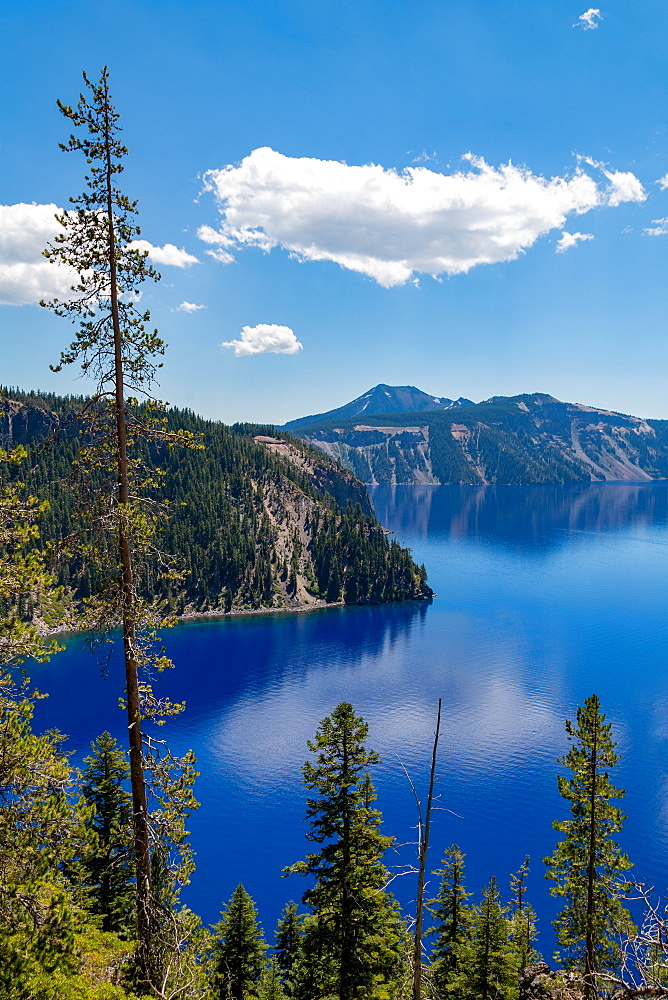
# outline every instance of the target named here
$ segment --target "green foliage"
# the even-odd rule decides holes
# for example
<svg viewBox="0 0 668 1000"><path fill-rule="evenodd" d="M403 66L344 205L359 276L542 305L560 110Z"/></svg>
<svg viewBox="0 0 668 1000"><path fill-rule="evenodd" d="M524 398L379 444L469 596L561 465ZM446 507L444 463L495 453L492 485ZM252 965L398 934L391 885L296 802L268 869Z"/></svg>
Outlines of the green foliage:
<svg viewBox="0 0 668 1000"><path fill-rule="evenodd" d="M435 923L429 931L434 934L434 945L432 951L432 978L440 996L456 999L466 995L466 985L471 948L472 912L467 902L472 893L466 892L464 884L464 867L465 857L457 845L453 844L445 853L441 868L433 873L440 877L439 893L429 904Z"/></svg>
<svg viewBox="0 0 668 1000"><path fill-rule="evenodd" d="M85 923L75 936L76 967L70 971L56 970L48 972L40 971L29 974L21 984L3 996L3 1000L124 1000L135 995L126 982L121 986L131 950L127 942L110 933L100 931L95 925Z"/></svg>
<svg viewBox="0 0 668 1000"><path fill-rule="evenodd" d="M270 429L246 424L232 428L195 416L191 411L174 409L167 412L166 436L184 434L202 440L205 450L170 448L168 442L135 442L135 453L145 476L160 484L148 490L156 517L154 543L136 554L135 571L139 593L148 601L159 595L173 611L225 611L247 607L278 606L295 599L293 579L297 571L314 595L332 602L367 603L405 600L429 596L424 567L416 566L409 553L388 537L368 509L368 499L361 485L312 448L281 434L304 465L304 470L253 439ZM14 433L24 439L30 454L30 488L49 501L50 507L43 516L41 545L61 544L63 538L80 529L83 513L99 510L96 494L110 476L78 464L80 451L87 438L87 428L75 417L75 405L95 409L94 403L12 391L12 398L26 406L26 411L13 417ZM58 568L60 582L84 599L104 588L106 575L96 562L75 551ZM289 509L306 511L307 542L300 548L293 537L298 524ZM184 576L176 574L155 551L169 552ZM97 532L94 544L104 553L110 545ZM144 421L142 407L137 408L135 420ZM0 429L4 420L0 397Z"/></svg>
<svg viewBox="0 0 668 1000"><path fill-rule="evenodd" d="M278 920L275 932L275 956L284 990L288 997L292 996L293 990L293 971L296 963L301 953L304 917L298 913L298 907L294 901L290 901L285 906Z"/></svg>
<svg viewBox="0 0 668 1000"><path fill-rule="evenodd" d="M7 675L0 677L0 928L0 989L17 988L31 971L69 970L75 967L74 940L77 918L59 873L60 866L68 862L80 848L83 834L80 817L69 799L73 789L73 777L67 757L59 750L63 737L55 731L36 736L31 729L33 702L26 684L16 686Z"/></svg>
<svg viewBox="0 0 668 1000"><path fill-rule="evenodd" d="M523 863L517 873L512 875L510 884L512 896L511 901L512 914L510 918L509 936L516 962L518 972L539 960L539 954L533 947L538 935L536 925L537 920L535 912L526 898L526 882L529 872L530 856L526 855Z"/></svg>
<svg viewBox="0 0 668 1000"><path fill-rule="evenodd" d="M40 614L48 616L61 594L56 588L53 576L46 570L44 556L36 546L40 536L36 522L48 508L48 503L26 494L21 482L15 481L0 487L0 667L19 665L29 658L43 660L60 648L55 641L46 643L34 618ZM0 449L0 482L25 461L27 455L26 448L20 446L10 451Z"/></svg>
<svg viewBox="0 0 668 1000"><path fill-rule="evenodd" d="M477 1000L511 1000L517 993L516 969L509 945L506 911L502 905L496 880L493 876L483 891L481 903L473 909L471 964L468 980L469 995Z"/></svg>
<svg viewBox="0 0 668 1000"><path fill-rule="evenodd" d="M222 914L222 919L214 929L216 940L213 951L214 959L214 983L219 1000L247 1000L258 997L259 985L263 970L266 947L261 929L258 925L256 907L242 884L238 884Z"/></svg>
<svg viewBox="0 0 668 1000"><path fill-rule="evenodd" d="M282 980L281 973L277 958L274 956L263 972L258 985L258 1000L288 1000L290 994L286 992Z"/></svg>
<svg viewBox="0 0 668 1000"><path fill-rule="evenodd" d="M618 964L618 935L631 929L630 915L619 898L627 886L622 875L631 867L631 863L614 838L621 829L625 816L615 802L625 794L610 782L609 772L620 760L611 736L611 724L606 722L597 695L591 695L577 711L576 725L567 720L566 729L572 749L558 762L570 771L570 776L558 775L559 794L570 804L571 818L553 822L554 828L564 835L551 857L545 859L547 870L546 877L554 881L551 893L564 899L565 905L554 924L561 949L561 959L567 967L583 972L588 980L588 993L593 987L592 978L595 973L613 968Z"/></svg>
<svg viewBox="0 0 668 1000"><path fill-rule="evenodd" d="M295 996L302 1000L335 995L341 1000L359 1000L375 997L397 978L404 930L394 899L383 890L389 876L382 860L392 839L380 833L381 814L374 806L376 795L366 767L379 762L376 754L366 748L367 724L355 715L351 704L343 702L321 724L309 749L316 755L314 764L308 761L303 766L304 785L316 795L307 799L308 839L321 848L285 871L315 877L315 883L304 893L303 900L311 909L312 915L305 923L302 952L295 969Z"/></svg>
<svg viewBox="0 0 668 1000"><path fill-rule="evenodd" d="M92 754L84 759L82 799L91 808L85 824L88 833L87 846L71 872L71 876L85 891L90 912L102 917L102 930L127 933L133 928L132 914L134 899L134 867L131 813L131 797L124 786L130 776L126 755L108 732L104 732L91 746Z"/></svg>

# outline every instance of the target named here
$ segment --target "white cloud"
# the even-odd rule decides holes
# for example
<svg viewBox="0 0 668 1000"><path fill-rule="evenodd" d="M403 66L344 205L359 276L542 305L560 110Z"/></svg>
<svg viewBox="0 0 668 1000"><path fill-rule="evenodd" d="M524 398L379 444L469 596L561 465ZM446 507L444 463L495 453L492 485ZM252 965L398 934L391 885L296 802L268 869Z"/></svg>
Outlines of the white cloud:
<svg viewBox="0 0 668 1000"><path fill-rule="evenodd" d="M667 173L660 178L655 182L664 190L668 188L668 173Z"/></svg>
<svg viewBox="0 0 668 1000"><path fill-rule="evenodd" d="M174 310L187 313L193 313L197 311L202 310L208 308L202 304L197 304L191 303L187 301L184 301Z"/></svg>
<svg viewBox="0 0 668 1000"><path fill-rule="evenodd" d="M511 163L493 167L477 156L467 155L468 168L447 175L424 167L410 167L401 172L374 165L357 166L312 158L290 158L266 147L255 150L238 165L210 171L205 175L205 189L215 194L223 220L219 231L204 226L198 234L204 242L226 248L223 253L227 263L230 248L252 246L267 252L280 245L300 261L327 260L371 277L386 288L405 283L420 273L437 275L464 273L481 264L513 260L553 228L563 229L568 215L580 215L598 207L642 200L647 196L634 174L602 170L610 185L603 187L579 164L569 176L546 178Z"/></svg>
<svg viewBox="0 0 668 1000"><path fill-rule="evenodd" d="M199 262L198 258L188 253L183 249L177 248L174 244L168 243L161 247L155 246L146 240L137 240L128 244L131 248L142 251L147 251L149 259L157 264L167 266L174 266L182 268Z"/></svg>
<svg viewBox="0 0 668 1000"><path fill-rule="evenodd" d="M616 207L624 202L642 202L648 197L639 179L632 172L612 171L603 170L604 174L610 182L610 186L607 191L607 206Z"/></svg>
<svg viewBox="0 0 668 1000"><path fill-rule="evenodd" d="M593 234L576 232L574 233L569 233L563 230L562 235L556 246L556 252L561 253L574 246L580 241L590 240L594 238Z"/></svg>
<svg viewBox="0 0 668 1000"><path fill-rule="evenodd" d="M216 246L216 248L205 252L214 259L221 263L226 264L233 263L234 259L233 255L221 247L233 245L233 240L225 234L215 230L207 224L199 228L197 232L198 237L204 242Z"/></svg>
<svg viewBox="0 0 668 1000"><path fill-rule="evenodd" d="M207 254L220 263L225 264L233 263L235 259L232 254L221 248L211 249L206 251Z"/></svg>
<svg viewBox="0 0 668 1000"><path fill-rule="evenodd" d="M71 286L79 282L77 272L63 265L51 263L41 253L62 229L55 217L65 211L55 204L18 204L0 206L0 304L21 305L38 303L42 299L68 299L71 295ZM171 244L156 248L145 239L130 244L140 250L148 250L150 258L160 264L182 267L197 262L197 258Z"/></svg>
<svg viewBox="0 0 668 1000"><path fill-rule="evenodd" d="M64 211L54 204L29 204L0 205L0 303L13 305L36 304L42 299L65 298L70 297L70 286L77 281L77 273L67 267L50 263L41 253L62 228L54 217Z"/></svg>
<svg viewBox="0 0 668 1000"><path fill-rule="evenodd" d="M598 28L600 20L602 22L602 16L599 8L590 8L579 16L578 20L572 27L579 27L585 30L592 30Z"/></svg>
<svg viewBox="0 0 668 1000"><path fill-rule="evenodd" d="M304 347L297 339L291 328L273 324L260 324L254 327L244 326L240 335L241 339L221 343L221 347L233 349L236 357L265 353L296 354Z"/></svg>
<svg viewBox="0 0 668 1000"><path fill-rule="evenodd" d="M645 234L653 236L668 235L668 217L658 219L652 220L653 224L653 227L648 227L643 230Z"/></svg>

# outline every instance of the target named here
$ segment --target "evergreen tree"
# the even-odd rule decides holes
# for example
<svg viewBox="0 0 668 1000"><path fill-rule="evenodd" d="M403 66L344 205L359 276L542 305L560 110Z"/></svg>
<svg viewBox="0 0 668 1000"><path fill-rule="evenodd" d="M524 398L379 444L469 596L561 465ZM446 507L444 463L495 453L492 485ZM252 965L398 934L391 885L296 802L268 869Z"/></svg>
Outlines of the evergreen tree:
<svg viewBox="0 0 668 1000"><path fill-rule="evenodd" d="M48 612L60 596L53 577L46 569L43 554L33 546L39 537L38 522L48 508L48 503L26 493L21 482L6 483L13 469L21 466L27 456L26 448L19 447L10 451L0 448L0 588L0 672L19 665L27 659L44 660L61 648L53 641L47 645L34 619L36 611L49 618Z"/></svg>
<svg viewBox="0 0 668 1000"><path fill-rule="evenodd" d="M74 108L57 101L60 110L77 132L60 148L83 154L87 162L86 190L71 201L73 209L57 217L62 230L43 253L53 263L66 266L79 277L68 299L40 303L78 324L74 339L53 371L79 361L83 372L97 381L97 393L88 408L84 429L85 445L78 454L80 500L89 484L93 489L87 508L89 534L82 555L95 564L102 588L87 601L85 626L92 632L107 635L118 626L122 632L125 673L136 878L135 883L139 965L145 983L152 986L163 978L161 969L153 966L156 923L151 890L150 837L142 721L166 706L157 706L142 671L148 665L160 670L167 663L155 643L155 628L161 617L142 603L137 591L137 564L152 551L158 512L150 491L156 488L156 474L147 476L133 448L138 440L169 441L160 405L149 396L165 345L156 332L145 329L151 315L137 308L142 282L160 278L134 243L140 231L135 221L136 205L115 185L128 151L119 140L119 115L111 102L108 71L105 66L96 85L83 73L86 90ZM137 408L135 396L149 397L142 411Z"/></svg>
<svg viewBox="0 0 668 1000"><path fill-rule="evenodd" d="M509 1000L517 993L517 983L514 965L509 947L507 914L502 906L497 881L493 876L484 890L481 905L474 907L473 926L473 942L470 981L471 995L478 1000Z"/></svg>
<svg viewBox="0 0 668 1000"><path fill-rule="evenodd" d="M38 736L32 732L33 704L38 695L30 690L29 680L15 681L13 669L29 659L43 661L60 648L56 643L46 644L33 618L37 611L44 615L60 598L40 552L30 546L38 537L37 522L47 507L34 496L26 495L20 482L0 487L0 929L0 995L19 995L30 972L71 969L76 963L74 948L75 917L59 871L81 847L82 832L80 817L72 806L73 777L67 756L59 748L64 738L55 731ZM26 454L22 447L9 452L0 448L0 479L11 466L19 466Z"/></svg>
<svg viewBox="0 0 668 1000"><path fill-rule="evenodd" d="M128 916L131 911L134 893L134 873L132 843L131 797L123 786L130 774L126 756L110 733L104 731L91 746L93 752L84 761L82 797L93 811L85 823L92 836L78 867L91 898L90 912L102 915L102 929L106 931L128 930Z"/></svg>
<svg viewBox="0 0 668 1000"><path fill-rule="evenodd" d="M610 781L609 772L620 760L611 736L611 724L606 722L595 693L577 711L576 725L567 720L566 729L572 749L558 762L571 771L570 777L558 775L559 794L570 803L571 818L553 822L554 828L564 835L551 857L544 859L548 868L546 877L555 881L550 893L565 898L565 905L554 924L563 959L569 968L583 972L586 997L594 996L596 973L615 967L618 958L616 940L620 932L627 932L631 926L630 916L619 898L624 889L623 874L632 864L613 838L621 829L625 815L614 802L623 797L624 791L615 787Z"/></svg>
<svg viewBox="0 0 668 1000"><path fill-rule="evenodd" d="M439 892L435 899L430 901L430 908L436 924L430 930L436 935L432 954L432 979L440 995L458 1000L466 995L466 982L471 944L472 913L467 901L472 895L464 890L465 857L457 845L453 844L445 853L442 868L434 872L440 879Z"/></svg>
<svg viewBox="0 0 668 1000"><path fill-rule="evenodd" d="M518 972L539 960L539 955L533 946L537 938L536 920L536 913L526 899L526 882L529 871L530 856L526 855L523 863L517 873L510 876L511 900L512 914L510 919L509 936L514 953Z"/></svg>
<svg viewBox="0 0 668 1000"><path fill-rule="evenodd" d="M280 966L275 955L263 972L261 976L258 988L258 996L259 1000L288 1000L289 995L286 991L282 981Z"/></svg>
<svg viewBox="0 0 668 1000"><path fill-rule="evenodd" d="M241 882L233 893L222 914L222 918L214 930L217 940L214 946L214 980L219 1000L249 1000L258 996L259 983L263 970L263 959L266 948L261 929L257 922L257 913L254 903Z"/></svg>
<svg viewBox="0 0 668 1000"><path fill-rule="evenodd" d="M276 959L284 989L288 996L292 995L293 970L296 962L300 955L303 931L303 916L299 915L297 904L293 901L289 901L285 906L278 920L275 933L275 949Z"/></svg>
<svg viewBox="0 0 668 1000"><path fill-rule="evenodd" d="M33 699L26 682L16 685L7 674L0 676L0 929L0 997L23 996L24 977L33 971L71 970L76 967L74 934L77 919L58 869L70 862L81 846L82 834L80 818L71 804L73 777L67 756L59 749L64 737L54 731L38 736L32 730Z"/></svg>
<svg viewBox="0 0 668 1000"><path fill-rule="evenodd" d="M316 756L314 764L307 760L303 768L304 783L316 796L307 799L306 819L311 823L307 837L321 848L286 871L315 876L315 884L304 893L303 901L313 910L313 917L306 921L296 995L307 1000L334 995L341 1000L369 1000L396 979L404 930L394 900L382 889L388 877L382 858L392 839L380 833L381 814L374 806L376 795L366 767L380 760L374 752L366 749L367 724L355 715L351 704L343 702L321 724L309 748Z"/></svg>

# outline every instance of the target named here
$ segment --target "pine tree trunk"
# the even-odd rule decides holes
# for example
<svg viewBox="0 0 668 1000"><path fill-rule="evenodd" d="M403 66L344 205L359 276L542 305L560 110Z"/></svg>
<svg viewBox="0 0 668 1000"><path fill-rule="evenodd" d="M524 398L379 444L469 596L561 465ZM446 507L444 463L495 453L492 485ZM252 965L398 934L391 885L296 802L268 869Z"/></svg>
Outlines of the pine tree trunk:
<svg viewBox="0 0 668 1000"><path fill-rule="evenodd" d="M118 543L121 568L122 619L130 759L130 772L133 806L133 822L136 871L136 889L139 959L142 975L150 983L150 959L151 925L150 911L151 879L147 800L143 760L143 742L141 726L136 635L136 612L132 560L128 534L124 524L124 516L129 500L129 480L122 349L122 333L120 327L116 265L116 245L113 218L110 130L109 126L105 131L108 229L109 238L110 294L114 338L115 406L117 437L117 452L119 519Z"/></svg>

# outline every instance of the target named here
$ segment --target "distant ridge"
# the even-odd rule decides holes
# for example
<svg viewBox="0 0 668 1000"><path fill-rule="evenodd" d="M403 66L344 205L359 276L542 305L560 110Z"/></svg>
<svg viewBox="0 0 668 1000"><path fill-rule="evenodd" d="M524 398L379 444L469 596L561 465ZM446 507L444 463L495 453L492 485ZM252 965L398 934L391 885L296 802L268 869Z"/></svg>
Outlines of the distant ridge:
<svg viewBox="0 0 668 1000"><path fill-rule="evenodd" d="M368 484L522 484L526 483L612 481L640 482L668 478L668 420L649 420L581 404L560 401L547 393L523 394L511 397L494 396L477 404L462 401L437 408L436 404L447 402L405 386L395 391L415 392L433 402L432 408L370 413L371 402L366 410L350 413L351 404L317 418L305 418L293 433L316 446Z"/></svg>
<svg viewBox="0 0 668 1000"><path fill-rule="evenodd" d="M359 416L375 416L386 414L443 411L462 406L473 405L471 400L461 397L457 400L432 396L413 386L392 386L380 383L362 395L342 406L319 414L311 415L293 420L283 425L283 429L290 431L309 425L340 419L353 419Z"/></svg>

